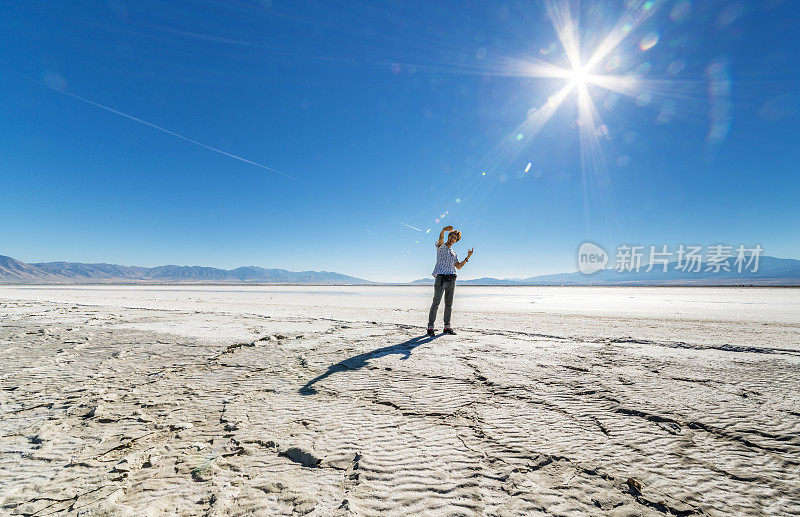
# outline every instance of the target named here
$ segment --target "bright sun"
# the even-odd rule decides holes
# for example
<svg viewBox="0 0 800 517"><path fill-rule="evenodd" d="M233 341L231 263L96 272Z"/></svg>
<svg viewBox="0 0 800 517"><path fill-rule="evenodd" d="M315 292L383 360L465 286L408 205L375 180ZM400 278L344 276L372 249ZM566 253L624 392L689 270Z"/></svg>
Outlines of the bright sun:
<svg viewBox="0 0 800 517"><path fill-rule="evenodd" d="M569 72L569 78L572 83L576 86L582 86L586 84L590 79L588 71L585 67L581 66L577 66Z"/></svg>

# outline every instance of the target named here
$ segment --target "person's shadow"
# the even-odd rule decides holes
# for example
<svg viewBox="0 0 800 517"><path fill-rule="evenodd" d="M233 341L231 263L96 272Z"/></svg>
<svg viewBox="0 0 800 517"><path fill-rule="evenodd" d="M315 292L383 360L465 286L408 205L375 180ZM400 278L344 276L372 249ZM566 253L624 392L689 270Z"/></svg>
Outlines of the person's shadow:
<svg viewBox="0 0 800 517"><path fill-rule="evenodd" d="M439 337L419 336L401 343L380 348L354 356L329 366L327 371L308 381L298 392L303 395L309 395L317 393L313 386L318 382L326 378L334 373L349 370L357 370L363 368L368 364L370 359L378 358L393 354L402 354L401 360L405 360L409 358L413 349L419 346L430 342Z"/></svg>

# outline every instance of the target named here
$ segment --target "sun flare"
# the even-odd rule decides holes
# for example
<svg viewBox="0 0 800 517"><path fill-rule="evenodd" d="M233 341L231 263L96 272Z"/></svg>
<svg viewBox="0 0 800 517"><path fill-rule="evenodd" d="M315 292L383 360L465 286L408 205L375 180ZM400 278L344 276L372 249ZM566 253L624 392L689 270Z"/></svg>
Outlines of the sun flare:
<svg viewBox="0 0 800 517"><path fill-rule="evenodd" d="M639 55L624 55L623 44L636 35L638 30L656 11L659 3L651 1L627 3L625 11L600 34L590 35L586 27L581 25L575 2L568 0L543 0L545 11L557 38L557 42L540 50L541 56L549 56L549 60L533 55L510 61L510 70L527 78L557 79L564 82L547 95L545 103L528 109L528 116L506 138L507 145L503 154L494 165L499 168L513 166L518 154L535 138L569 99L574 99L577 111L573 126L579 135L582 179L584 190L584 208L589 228L590 190L599 198L617 227L611 180L604 153L610 130L602 118L600 107L606 112L613 104L605 105L601 101L610 93L646 103L652 100L656 87L665 88L666 81L649 81L644 78L645 68L632 66L639 59ZM657 43L657 36L647 35L637 47L641 53L648 51ZM628 62L627 72L620 70L620 63L627 58ZM561 52L554 52L560 47Z"/></svg>
<svg viewBox="0 0 800 517"><path fill-rule="evenodd" d="M588 70L583 66L579 66L581 65L575 67L567 74L570 81L573 85L578 86L582 86L590 81L590 75Z"/></svg>

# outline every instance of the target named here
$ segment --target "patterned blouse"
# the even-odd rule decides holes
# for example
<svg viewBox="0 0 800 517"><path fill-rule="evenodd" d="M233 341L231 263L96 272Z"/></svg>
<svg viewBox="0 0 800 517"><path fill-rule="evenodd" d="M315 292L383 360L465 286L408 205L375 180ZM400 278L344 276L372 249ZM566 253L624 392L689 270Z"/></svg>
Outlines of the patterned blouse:
<svg viewBox="0 0 800 517"><path fill-rule="evenodd" d="M454 250L445 244L443 243L442 245L437 247L437 258L435 267L431 275L435 278L437 274L456 275L457 271L455 264L458 260L457 256Z"/></svg>

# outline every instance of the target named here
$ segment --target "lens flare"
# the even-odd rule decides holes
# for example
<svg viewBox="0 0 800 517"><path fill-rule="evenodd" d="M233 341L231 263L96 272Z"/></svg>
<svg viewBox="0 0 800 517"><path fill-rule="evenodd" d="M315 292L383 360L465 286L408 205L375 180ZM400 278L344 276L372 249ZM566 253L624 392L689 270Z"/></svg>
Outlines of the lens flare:
<svg viewBox="0 0 800 517"><path fill-rule="evenodd" d="M673 21L680 22L684 21L689 15L691 11L691 2L684 0L676 3L670 13L670 17Z"/></svg>
<svg viewBox="0 0 800 517"><path fill-rule="evenodd" d="M655 46L658 43L659 37L658 33L652 32L643 37L640 41L639 46L640 50L645 51L649 50Z"/></svg>
<svg viewBox="0 0 800 517"><path fill-rule="evenodd" d="M636 105L640 107L642 107L646 106L651 103L653 96L649 93L645 92L638 96L636 100Z"/></svg>
<svg viewBox="0 0 800 517"><path fill-rule="evenodd" d="M612 56L607 61L605 66L605 70L610 72L615 70L620 67L621 63L621 58L618 56Z"/></svg>

